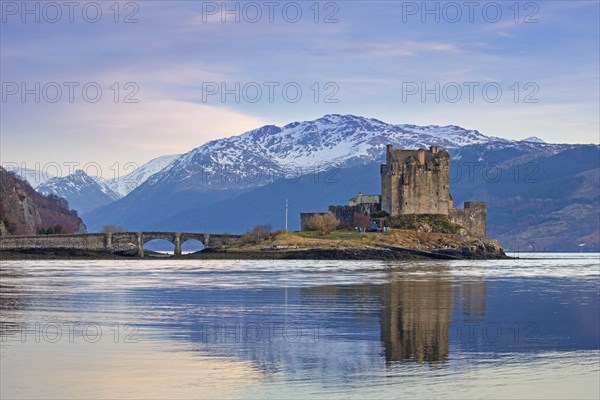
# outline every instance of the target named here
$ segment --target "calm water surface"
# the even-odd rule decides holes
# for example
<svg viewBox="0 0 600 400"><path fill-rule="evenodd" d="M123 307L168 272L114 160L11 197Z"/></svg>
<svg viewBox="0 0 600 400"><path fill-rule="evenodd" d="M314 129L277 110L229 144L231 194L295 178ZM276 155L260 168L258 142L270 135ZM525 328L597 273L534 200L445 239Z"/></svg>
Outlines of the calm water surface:
<svg viewBox="0 0 600 400"><path fill-rule="evenodd" d="M1 398L240 398L337 397L354 398L416 398L439 397L462 398L600 398L599 254L550 254L536 260L417 262L316 261L188 261L181 260L75 261L3 261L1 268Z"/></svg>

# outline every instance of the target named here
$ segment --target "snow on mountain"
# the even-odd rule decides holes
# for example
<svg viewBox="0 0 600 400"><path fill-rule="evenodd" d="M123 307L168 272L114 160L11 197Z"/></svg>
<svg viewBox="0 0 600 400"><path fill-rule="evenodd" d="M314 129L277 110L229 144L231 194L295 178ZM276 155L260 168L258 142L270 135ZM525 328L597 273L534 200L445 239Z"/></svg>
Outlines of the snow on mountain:
<svg viewBox="0 0 600 400"><path fill-rule="evenodd" d="M104 181L105 185L109 187L112 191L124 197L144 182L153 175L160 171L168 165L174 160L181 156L180 154L176 154L172 155L167 155L155 158L146 163L132 172L126 175Z"/></svg>
<svg viewBox="0 0 600 400"><path fill-rule="evenodd" d="M546 142L543 140L535 136L532 136L525 138L520 141L526 142L539 143L545 144Z"/></svg>
<svg viewBox="0 0 600 400"><path fill-rule="evenodd" d="M314 121L294 122L281 127L269 125L235 136L211 141L178 157L122 199L84 215L85 223L93 230L99 230L104 224L113 223L133 229L183 229L221 232L230 231L241 232L258 223L278 221L283 212L283 199L294 199L295 211L322 209L324 199L343 201L353 194L368 187L378 188L379 181L377 164L384 160L386 145L390 143L396 148L412 149L437 145L449 150L454 163L465 163L463 172L467 174L473 163L501 165L507 162L507 168L513 168L514 163L525 163L531 160L543 160L569 149L576 151L578 146L517 141L488 136L456 126L425 126L388 124L379 120L350 115L326 115ZM453 186L457 198L487 198L472 194L473 181L461 179ZM324 185L333 182L337 185Z"/></svg>
<svg viewBox="0 0 600 400"><path fill-rule="evenodd" d="M192 188L199 189L242 187L250 187L271 182L275 179L326 170L335 167L345 167L373 162L382 158L386 144L391 143L397 148L427 148L431 145L437 145L447 149L454 149L469 145L495 143L499 145L516 143L510 140L486 136L475 130L469 130L456 126L439 126L393 125L374 119L351 115L331 114L313 121L293 122L282 127L267 125L240 135L209 142L181 156L146 182L145 186L171 184L180 189Z"/></svg>
<svg viewBox="0 0 600 400"><path fill-rule="evenodd" d="M88 175L82 170L77 170L73 174L63 177L53 177L37 187L38 191L45 195L54 194L67 200L71 209L75 209L81 214L119 199L121 196L112 190L98 178L92 177Z"/></svg>

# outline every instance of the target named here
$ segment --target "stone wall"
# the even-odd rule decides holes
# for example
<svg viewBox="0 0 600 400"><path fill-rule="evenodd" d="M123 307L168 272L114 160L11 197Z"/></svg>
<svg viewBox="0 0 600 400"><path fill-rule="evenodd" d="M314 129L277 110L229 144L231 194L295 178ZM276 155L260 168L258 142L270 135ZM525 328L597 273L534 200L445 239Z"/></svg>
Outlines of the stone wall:
<svg viewBox="0 0 600 400"><path fill-rule="evenodd" d="M369 216L373 213L380 211L380 204L375 204L364 203L356 206L332 205L328 206L328 211L333 213L339 222L339 228L354 228L354 214L357 213ZM311 230L309 226L309 222L312 217L316 215L323 215L326 213L320 212L315 212L311 213L300 213L301 227L301 231L306 231Z"/></svg>
<svg viewBox="0 0 600 400"><path fill-rule="evenodd" d="M340 228L347 228L352 226L354 212L358 212L358 206L342 206L344 205L336 206L330 205L328 209L335 215L340 224Z"/></svg>
<svg viewBox="0 0 600 400"><path fill-rule="evenodd" d="M448 216L450 221L464 227L473 235L480 238L486 238L486 232L487 206L485 202L464 202L464 209L451 209Z"/></svg>
<svg viewBox="0 0 600 400"><path fill-rule="evenodd" d="M386 155L386 164L381 165L380 169L382 190L381 201L381 209L385 211L391 216L406 214L441 214L448 215L450 207L449 174L450 157L447 151L432 146L429 150L420 149L416 150L394 150L392 146L388 144Z"/></svg>
<svg viewBox="0 0 600 400"><path fill-rule="evenodd" d="M81 249L79 250L101 250L105 249L105 234L98 234L74 235L46 235L24 236L5 236L0 238L0 250L23 249L52 248Z"/></svg>
<svg viewBox="0 0 600 400"><path fill-rule="evenodd" d="M353 219L355 213L357 213L369 216L373 213L380 211L380 207L379 204L374 204L365 203L354 206L337 206L329 205L329 211L333 213L336 217L340 223L340 227L343 228L354 227L354 223Z"/></svg>

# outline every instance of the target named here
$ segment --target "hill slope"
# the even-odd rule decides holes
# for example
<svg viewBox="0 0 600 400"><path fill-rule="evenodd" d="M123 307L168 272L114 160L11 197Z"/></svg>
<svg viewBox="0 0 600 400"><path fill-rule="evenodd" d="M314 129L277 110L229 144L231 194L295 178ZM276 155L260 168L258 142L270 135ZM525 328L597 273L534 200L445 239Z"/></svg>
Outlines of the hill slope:
<svg viewBox="0 0 600 400"><path fill-rule="evenodd" d="M13 173L0 167L0 235L16 234L21 235L34 235L41 229L51 228L60 225L62 233L86 233L86 228L76 211L69 210L67 201L54 195L45 196L35 191L27 181L21 179Z"/></svg>

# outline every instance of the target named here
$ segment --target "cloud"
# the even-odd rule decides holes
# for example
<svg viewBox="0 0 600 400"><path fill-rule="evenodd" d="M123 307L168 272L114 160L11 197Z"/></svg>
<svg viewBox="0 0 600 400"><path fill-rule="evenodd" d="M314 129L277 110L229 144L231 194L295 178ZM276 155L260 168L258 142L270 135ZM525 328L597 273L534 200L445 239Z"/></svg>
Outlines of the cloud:
<svg viewBox="0 0 600 400"><path fill-rule="evenodd" d="M363 55L388 57L411 56L423 53L437 52L448 53L455 53L460 50L455 44L442 42L420 42L408 41L406 42L392 43L382 42L354 44L346 47L344 51Z"/></svg>
<svg viewBox="0 0 600 400"><path fill-rule="evenodd" d="M72 161L83 165L90 162L99 164L105 177L112 177L111 166L116 162L120 163L133 162L140 165L155 157L167 154L186 152L211 140L239 134L265 124L269 121L227 107L193 103L167 98L155 99L134 104L114 103L110 100L93 104L85 103L65 104L60 107L50 108L46 105L28 108L27 114L2 120L2 162L26 163L27 167L34 167L36 163L42 163Z"/></svg>
<svg viewBox="0 0 600 400"><path fill-rule="evenodd" d="M403 113L401 122L466 125L499 136L521 137L535 135L556 142L566 132L572 135L569 141L586 141L598 133L598 84L598 3L573 2L540 2L539 24L515 23L509 11L499 23L421 24L401 24L400 8L389 2L340 2L339 24L314 23L307 2L305 19L294 25L280 19L275 23L222 23L214 17L205 24L201 19L201 6L196 2L141 2L138 24L114 24L110 18L102 24L6 24L2 26L2 81L98 81L110 96L109 85L134 81L139 87L139 104L103 102L95 104L2 104L2 156L26 160L91 160L144 162L157 155L188 150L214 138L240 133L264 124L314 118L328 112L350 112L394 122ZM512 83L537 82L543 104L530 108L498 104L492 107L429 103L415 108L400 102L402 82L500 82L509 98ZM248 82L297 81L309 88L313 83L338 82L340 103L259 103L199 104L202 82Z"/></svg>
<svg viewBox="0 0 600 400"><path fill-rule="evenodd" d="M82 108L64 120L64 124L74 129L98 132L111 144L125 146L133 151L163 154L177 152L185 152L206 142L211 140L241 133L265 124L267 121L232 109L228 107L199 104L170 99L148 101L137 104L110 104L100 108Z"/></svg>

